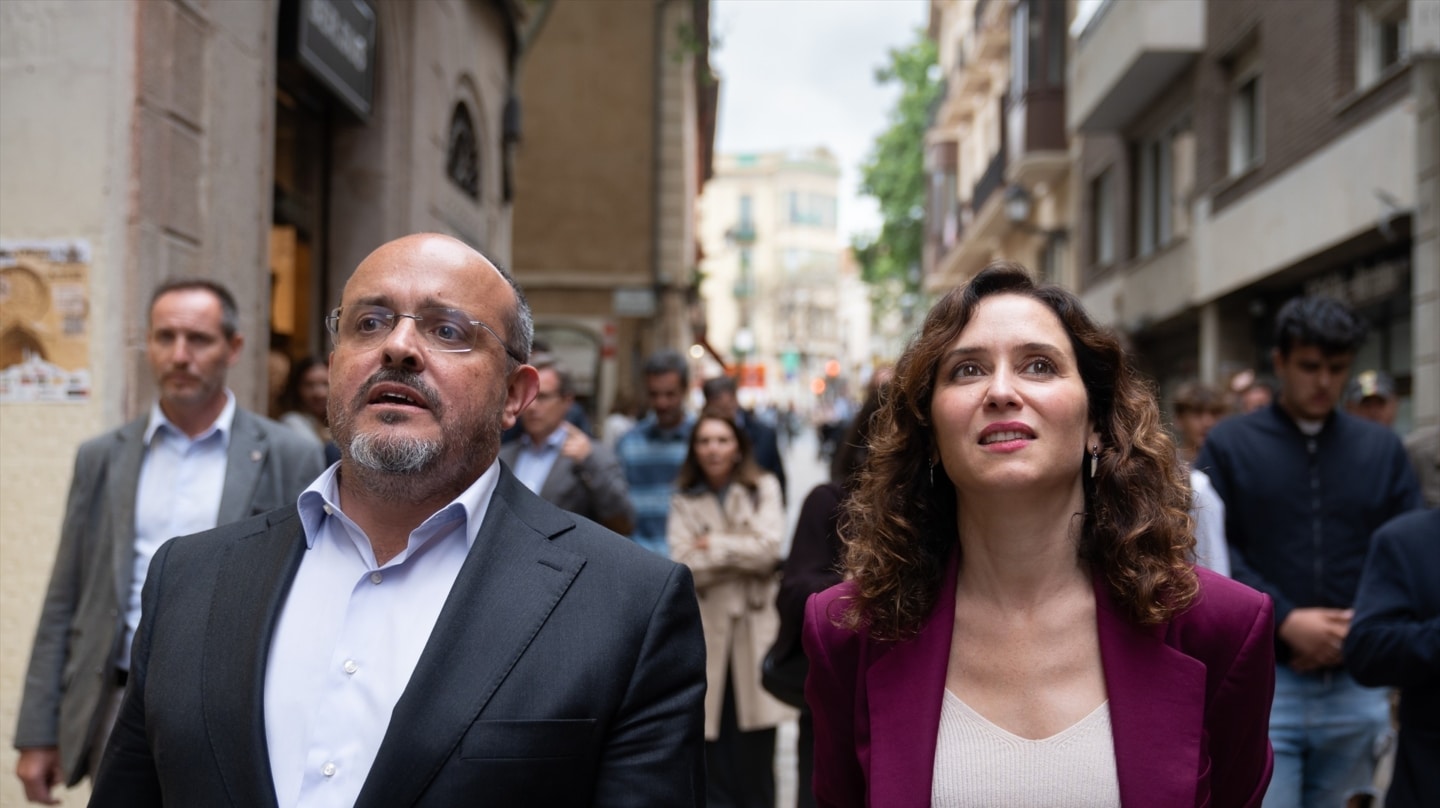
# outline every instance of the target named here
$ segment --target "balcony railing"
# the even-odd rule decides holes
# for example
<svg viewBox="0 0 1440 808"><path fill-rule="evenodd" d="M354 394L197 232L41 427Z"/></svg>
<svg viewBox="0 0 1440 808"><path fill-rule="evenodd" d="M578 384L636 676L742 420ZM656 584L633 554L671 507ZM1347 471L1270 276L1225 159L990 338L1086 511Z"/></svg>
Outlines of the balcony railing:
<svg viewBox="0 0 1440 808"><path fill-rule="evenodd" d="M974 210L977 214L983 207L989 196L1003 185L1007 159L1007 149L1002 145L1001 149L993 156L985 171L974 186L971 203Z"/></svg>

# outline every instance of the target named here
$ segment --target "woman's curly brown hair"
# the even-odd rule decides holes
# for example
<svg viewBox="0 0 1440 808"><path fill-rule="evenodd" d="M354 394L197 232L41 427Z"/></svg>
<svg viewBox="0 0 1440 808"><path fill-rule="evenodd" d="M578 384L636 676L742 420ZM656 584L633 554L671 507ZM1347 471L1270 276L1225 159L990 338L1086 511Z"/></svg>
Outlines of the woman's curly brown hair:
<svg viewBox="0 0 1440 808"><path fill-rule="evenodd" d="M885 401L872 426L869 460L842 518L846 572L856 589L838 623L882 640L913 637L934 608L950 552L959 552L956 493L947 480L931 486L929 461L936 453L929 416L939 361L967 325L983 297L1001 293L1027 296L1050 308L1069 335L1101 445L1100 467L1094 479L1082 473L1085 505L1078 553L1104 580L1115 600L1137 624L1161 623L1188 607L1198 592L1198 582L1190 562L1194 539L1189 510L1191 493L1171 439L1163 427L1152 388L1132 367L1115 335L1095 324L1072 293L1055 285L1037 285L1021 265L1001 261L984 268L971 282L948 293L929 312L920 331L900 358ZM1076 458L1077 473L1089 458Z"/></svg>

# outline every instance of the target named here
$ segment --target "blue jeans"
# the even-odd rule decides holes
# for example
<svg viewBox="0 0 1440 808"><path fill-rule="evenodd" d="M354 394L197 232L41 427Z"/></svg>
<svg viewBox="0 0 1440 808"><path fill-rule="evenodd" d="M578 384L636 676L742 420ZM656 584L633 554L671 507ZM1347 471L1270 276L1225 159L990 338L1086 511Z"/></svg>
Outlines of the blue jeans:
<svg viewBox="0 0 1440 808"><path fill-rule="evenodd" d="M1367 793L1372 790L1376 761L1390 732L1389 707L1385 689L1361 687L1342 669L1306 674L1297 673L1285 664L1278 665L1270 722L1270 737L1274 751L1274 775L1263 802L1263 808L1343 808L1347 799L1356 792Z"/></svg>

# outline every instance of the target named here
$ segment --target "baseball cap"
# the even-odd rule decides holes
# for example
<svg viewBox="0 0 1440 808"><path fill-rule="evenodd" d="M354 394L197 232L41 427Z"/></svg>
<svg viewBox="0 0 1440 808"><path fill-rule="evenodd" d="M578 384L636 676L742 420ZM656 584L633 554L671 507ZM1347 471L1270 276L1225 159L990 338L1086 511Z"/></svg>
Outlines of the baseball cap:
<svg viewBox="0 0 1440 808"><path fill-rule="evenodd" d="M1371 397L1391 398L1395 396L1395 384L1393 378L1385 372L1377 370L1366 370L1355 375L1348 384L1345 397L1346 402L1352 404L1358 403L1366 398Z"/></svg>

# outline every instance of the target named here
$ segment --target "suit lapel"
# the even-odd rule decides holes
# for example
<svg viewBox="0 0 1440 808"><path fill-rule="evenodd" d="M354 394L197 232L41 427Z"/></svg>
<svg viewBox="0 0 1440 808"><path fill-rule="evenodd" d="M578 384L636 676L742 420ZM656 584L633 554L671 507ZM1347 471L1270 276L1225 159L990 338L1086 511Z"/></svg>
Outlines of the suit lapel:
<svg viewBox="0 0 1440 808"><path fill-rule="evenodd" d="M1164 643L1164 626L1137 626L1120 612L1098 575L1095 580L1099 639L1107 691L1122 806L1194 806L1201 757L1206 677L1203 664Z"/></svg>
<svg viewBox="0 0 1440 808"><path fill-rule="evenodd" d="M269 447L254 418L247 412L237 407L232 424L232 432L228 443L225 479L218 514L217 524L222 525L237 521L251 516L250 509Z"/></svg>
<svg viewBox="0 0 1440 808"><path fill-rule="evenodd" d="M111 478L105 482L108 500L105 505L108 521L105 529L116 539L109 544L113 554L113 573L118 606L123 612L128 609L134 570L136 523L136 501L140 473L145 451L144 432L149 419L145 416L131 422L118 431L106 472Z"/></svg>
<svg viewBox="0 0 1440 808"><path fill-rule="evenodd" d="M568 518L554 518L555 512L530 511L528 506L540 501L504 469L477 538L459 574L405 690L392 713L388 729L356 805L377 808L413 804L450 757L464 735L533 640L584 564L584 559L551 544L550 537L574 525Z"/></svg>
<svg viewBox="0 0 1440 808"><path fill-rule="evenodd" d="M210 609L202 660L204 718L214 753L234 805L271 806L276 804L264 724L264 675L276 619L285 601L305 549L302 523L293 507L272 513L265 532L232 540L225 545L222 568L233 572L219 576Z"/></svg>
<svg viewBox="0 0 1440 808"><path fill-rule="evenodd" d="M954 607L959 555L952 551L945 580L932 613L917 638L893 644L867 668L866 678L871 734L869 741L870 763L869 803L877 805L898 806L929 806L931 797L935 753L954 621Z"/></svg>

